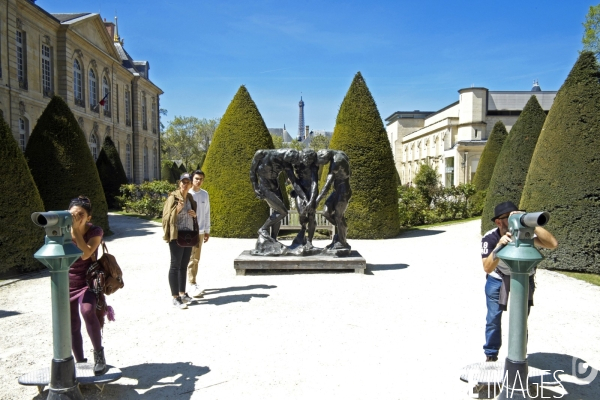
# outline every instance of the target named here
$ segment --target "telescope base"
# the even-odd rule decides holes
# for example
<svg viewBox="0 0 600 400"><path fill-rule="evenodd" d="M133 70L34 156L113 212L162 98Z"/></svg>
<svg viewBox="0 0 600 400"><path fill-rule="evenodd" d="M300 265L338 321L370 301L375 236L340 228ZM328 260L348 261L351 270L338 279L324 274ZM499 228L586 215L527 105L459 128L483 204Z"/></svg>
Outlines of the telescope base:
<svg viewBox="0 0 600 400"><path fill-rule="evenodd" d="M75 363L76 386L94 384L102 392L104 388L105 384L118 380L122 377L122 373L120 369L109 365L107 367L107 372L102 375L94 375L94 363ZM43 392L44 388L50 384L50 367L46 367L23 375L18 379L19 384L29 386L37 386L39 394ZM56 399L81 399L84 397L53 397ZM48 398L53 394L51 388Z"/></svg>

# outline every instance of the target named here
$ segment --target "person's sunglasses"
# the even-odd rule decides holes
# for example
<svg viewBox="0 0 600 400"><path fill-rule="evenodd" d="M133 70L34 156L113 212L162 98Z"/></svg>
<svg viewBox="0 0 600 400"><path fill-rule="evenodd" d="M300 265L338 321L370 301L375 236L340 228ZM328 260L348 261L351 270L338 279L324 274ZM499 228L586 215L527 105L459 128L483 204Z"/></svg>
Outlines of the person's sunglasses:
<svg viewBox="0 0 600 400"><path fill-rule="evenodd" d="M90 204L90 200L88 198L84 197L79 197L71 200L71 203L75 203Z"/></svg>

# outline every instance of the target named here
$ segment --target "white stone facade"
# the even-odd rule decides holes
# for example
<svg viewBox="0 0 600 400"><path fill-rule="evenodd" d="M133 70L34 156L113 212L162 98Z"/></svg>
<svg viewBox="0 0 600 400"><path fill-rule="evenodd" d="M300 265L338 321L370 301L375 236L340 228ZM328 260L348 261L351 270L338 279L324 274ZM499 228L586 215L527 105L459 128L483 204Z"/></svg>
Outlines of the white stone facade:
<svg viewBox="0 0 600 400"><path fill-rule="evenodd" d="M149 80L149 63L145 61L133 61L124 49L113 22L103 21L99 14L91 13L67 14L50 14L32 1L24 0L6 0L0 8L0 113L8 124L20 146L23 150L35 125L53 95L60 95L68 104L83 130L93 156L98 157L105 136L111 136L118 150L129 180L137 183L147 180L160 179L160 147L159 96L164 92ZM105 104L99 104L106 97Z"/></svg>
<svg viewBox="0 0 600 400"><path fill-rule="evenodd" d="M536 96L542 108L548 113L557 91L541 91L536 83L531 91L493 91L480 87L467 88L459 90L459 100L436 112L418 111L399 111L386 118L386 129L393 153L396 167L403 184L412 184L415 175L422 164L427 163L436 169L443 185L448 186L471 182L477 168L481 154L495 123L501 119L509 132L532 95Z"/></svg>

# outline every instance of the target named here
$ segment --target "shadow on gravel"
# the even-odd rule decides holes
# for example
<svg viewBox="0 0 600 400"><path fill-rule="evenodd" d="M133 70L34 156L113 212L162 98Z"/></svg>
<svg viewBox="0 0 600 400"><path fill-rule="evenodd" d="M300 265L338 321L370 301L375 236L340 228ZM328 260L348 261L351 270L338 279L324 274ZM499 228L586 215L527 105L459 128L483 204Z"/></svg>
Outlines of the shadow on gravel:
<svg viewBox="0 0 600 400"><path fill-rule="evenodd" d="M267 285L261 284L259 285L252 285L232 287L225 288L205 289L204 292L205 294L210 295L235 291L241 291L257 289L270 289L278 287L274 285Z"/></svg>
<svg viewBox="0 0 600 400"><path fill-rule="evenodd" d="M366 275L373 275L372 272L375 271L381 271L400 270L405 269L410 265L406 264L367 264L365 272Z"/></svg>
<svg viewBox="0 0 600 400"><path fill-rule="evenodd" d="M600 374L598 370L586 364L585 360L580 359L576 357L564 354L550 353L534 353L527 356L529 366L544 370L550 370L553 374L557 371L556 376L561 379L561 383L568 394L561 398L565 400L578 399L600 399ZM545 396L550 399L554 394L549 391Z"/></svg>
<svg viewBox="0 0 600 400"><path fill-rule="evenodd" d="M12 316L21 314L21 313L14 311L10 311L0 310L0 318L3 318Z"/></svg>
<svg viewBox="0 0 600 400"><path fill-rule="evenodd" d="M253 298L265 298L270 296L267 294L240 294L238 295L230 295L222 296L212 299L208 299L204 298L198 299L196 303L187 304L188 306L201 305L207 305L205 304L214 305L223 305L238 302L249 302Z"/></svg>
<svg viewBox="0 0 600 400"><path fill-rule="evenodd" d="M117 222L111 218L110 226L111 230L114 234L104 240L107 242L109 242L114 239L126 237L135 237L151 235L156 233L152 229L156 229L157 225L150 222L144 220L136 219L136 221L128 221L125 223Z"/></svg>
<svg viewBox="0 0 600 400"><path fill-rule="evenodd" d="M440 230L416 229L412 229L406 231L399 234L396 238L412 238L430 236L439 234L447 232L444 230Z"/></svg>
<svg viewBox="0 0 600 400"><path fill-rule="evenodd" d="M153 363L143 364L121 368L123 375L122 379L113 383L106 384L102 393L95 385L84 385L80 386L83 397L87 400L106 399L164 399L169 398L190 399L194 393L212 385L196 389L195 385L199 377L210 372L210 368L203 366L195 366L188 362L179 362L175 363ZM47 388L43 393L36 396L34 400L47 399L49 392Z"/></svg>

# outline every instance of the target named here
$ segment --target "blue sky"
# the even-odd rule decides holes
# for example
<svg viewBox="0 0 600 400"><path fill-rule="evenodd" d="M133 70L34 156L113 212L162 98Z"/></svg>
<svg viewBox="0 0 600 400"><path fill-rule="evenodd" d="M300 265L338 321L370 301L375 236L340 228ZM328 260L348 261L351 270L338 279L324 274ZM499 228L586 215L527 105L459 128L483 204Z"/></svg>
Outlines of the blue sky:
<svg viewBox="0 0 600 400"><path fill-rule="evenodd" d="M99 12L107 21L119 16L119 33L125 41L125 47L134 59L150 61L150 79L166 92L161 98L161 107L168 110L167 122L175 115L209 118L221 117L240 86L245 84L269 128L286 126L292 135L297 132L299 100L302 94L305 103L305 121L313 129L333 130L339 107L356 72L362 73L378 106L382 119L399 110L437 110L458 100L458 89L480 85L491 90L529 90L536 78L543 90L558 90L577 58L583 32L582 24L592 2L579 0L431 1L322 1L255 0L251 1L136 1L38 0L37 4L49 12Z"/></svg>

